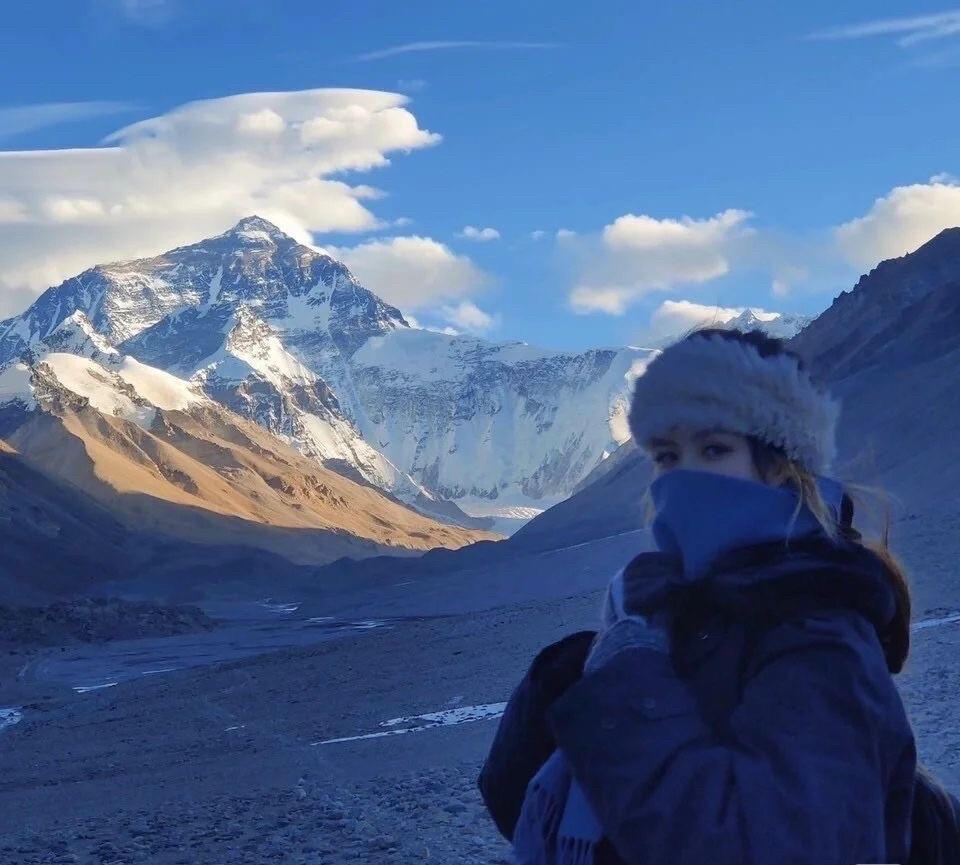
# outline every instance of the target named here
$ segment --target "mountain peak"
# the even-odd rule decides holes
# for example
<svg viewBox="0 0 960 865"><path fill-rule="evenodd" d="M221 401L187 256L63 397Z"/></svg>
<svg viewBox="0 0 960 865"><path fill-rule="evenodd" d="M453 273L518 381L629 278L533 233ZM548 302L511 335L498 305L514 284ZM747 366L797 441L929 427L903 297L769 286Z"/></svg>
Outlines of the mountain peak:
<svg viewBox="0 0 960 865"><path fill-rule="evenodd" d="M912 253L905 257L913 257L917 259L930 257L937 258L944 258L949 257L956 258L960 257L960 227L951 227L943 230Z"/></svg>
<svg viewBox="0 0 960 865"><path fill-rule="evenodd" d="M852 290L841 292L828 309L797 337L791 347L808 359L813 369L822 377L837 381L870 366L913 359L924 353L929 357L939 350L945 353L956 328L950 326L956 319L955 289L960 282L960 228L947 228L913 251L897 258L886 259L860 278ZM937 320L940 330L935 333L932 327L922 331L923 324Z"/></svg>
<svg viewBox="0 0 960 865"><path fill-rule="evenodd" d="M875 301L879 301L893 308L900 309L941 286L960 280L960 227L945 229L915 250L900 257L883 260L870 272L862 276L851 293L843 293L840 298L867 294Z"/></svg>
<svg viewBox="0 0 960 865"><path fill-rule="evenodd" d="M293 243L293 239L280 230L276 225L257 215L252 215L242 219L232 228L226 232L224 236L229 236L247 240Z"/></svg>

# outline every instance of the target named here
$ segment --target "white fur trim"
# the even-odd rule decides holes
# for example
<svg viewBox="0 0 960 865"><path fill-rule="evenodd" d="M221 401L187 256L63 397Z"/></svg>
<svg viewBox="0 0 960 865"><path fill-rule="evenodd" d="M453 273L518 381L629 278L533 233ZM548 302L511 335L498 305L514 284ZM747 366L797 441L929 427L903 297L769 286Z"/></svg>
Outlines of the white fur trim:
<svg viewBox="0 0 960 865"><path fill-rule="evenodd" d="M683 424L699 429L717 427L746 436L752 436L783 449L788 456L815 474L828 474L835 455L835 432L841 404L815 386L806 372L801 370L795 357L785 354L763 358L752 345L715 334L691 337L669 347L651 361L637 380L628 419L633 439L641 446L652 437L666 434L674 425Z"/></svg>

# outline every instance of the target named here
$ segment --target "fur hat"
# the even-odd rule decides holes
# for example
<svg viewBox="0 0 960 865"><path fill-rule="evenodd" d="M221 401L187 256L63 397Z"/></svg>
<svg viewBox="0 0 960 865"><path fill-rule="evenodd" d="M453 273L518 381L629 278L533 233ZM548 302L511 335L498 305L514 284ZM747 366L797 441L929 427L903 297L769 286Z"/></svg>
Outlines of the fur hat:
<svg viewBox="0 0 960 865"><path fill-rule="evenodd" d="M815 475L828 474L835 454L835 432L841 404L815 385L797 357L783 349L763 357L755 344L736 335L710 331L693 334L659 353L648 365L637 380L628 417L629 428L637 444L643 446L647 440L681 423L699 429L716 427L734 433L753 437L783 450L787 456Z"/></svg>

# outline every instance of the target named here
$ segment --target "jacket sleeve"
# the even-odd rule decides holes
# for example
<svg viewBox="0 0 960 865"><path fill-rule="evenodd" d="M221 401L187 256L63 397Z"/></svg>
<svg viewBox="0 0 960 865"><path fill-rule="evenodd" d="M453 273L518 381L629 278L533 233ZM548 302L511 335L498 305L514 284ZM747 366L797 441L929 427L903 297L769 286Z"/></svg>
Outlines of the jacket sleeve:
<svg viewBox="0 0 960 865"><path fill-rule="evenodd" d="M491 748L478 778L480 792L490 814L499 831L507 840L511 840L529 782L557 746L547 724L546 714L551 704L582 675L583 664L595 633L591 631L573 633L541 651L511 696L500 722Z"/></svg>
<svg viewBox="0 0 960 865"><path fill-rule="evenodd" d="M746 675L741 700L722 732L714 731L704 719L691 689L676 676L668 654L642 648L623 651L605 667L585 677L554 704L549 714L552 731L613 846L628 865L701 865L846 865L887 861L884 819L885 788L893 760L911 734L904 710L871 625L858 615L840 611L787 621L770 630L759 643Z"/></svg>

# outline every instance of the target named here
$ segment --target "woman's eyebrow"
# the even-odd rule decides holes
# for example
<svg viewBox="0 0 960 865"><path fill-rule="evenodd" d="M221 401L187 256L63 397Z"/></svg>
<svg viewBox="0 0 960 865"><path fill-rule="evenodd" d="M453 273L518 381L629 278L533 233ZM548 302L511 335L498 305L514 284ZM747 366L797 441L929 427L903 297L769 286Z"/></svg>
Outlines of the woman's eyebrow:
<svg viewBox="0 0 960 865"><path fill-rule="evenodd" d="M658 438L650 438L647 443L649 447L669 447L674 445L673 440Z"/></svg>

